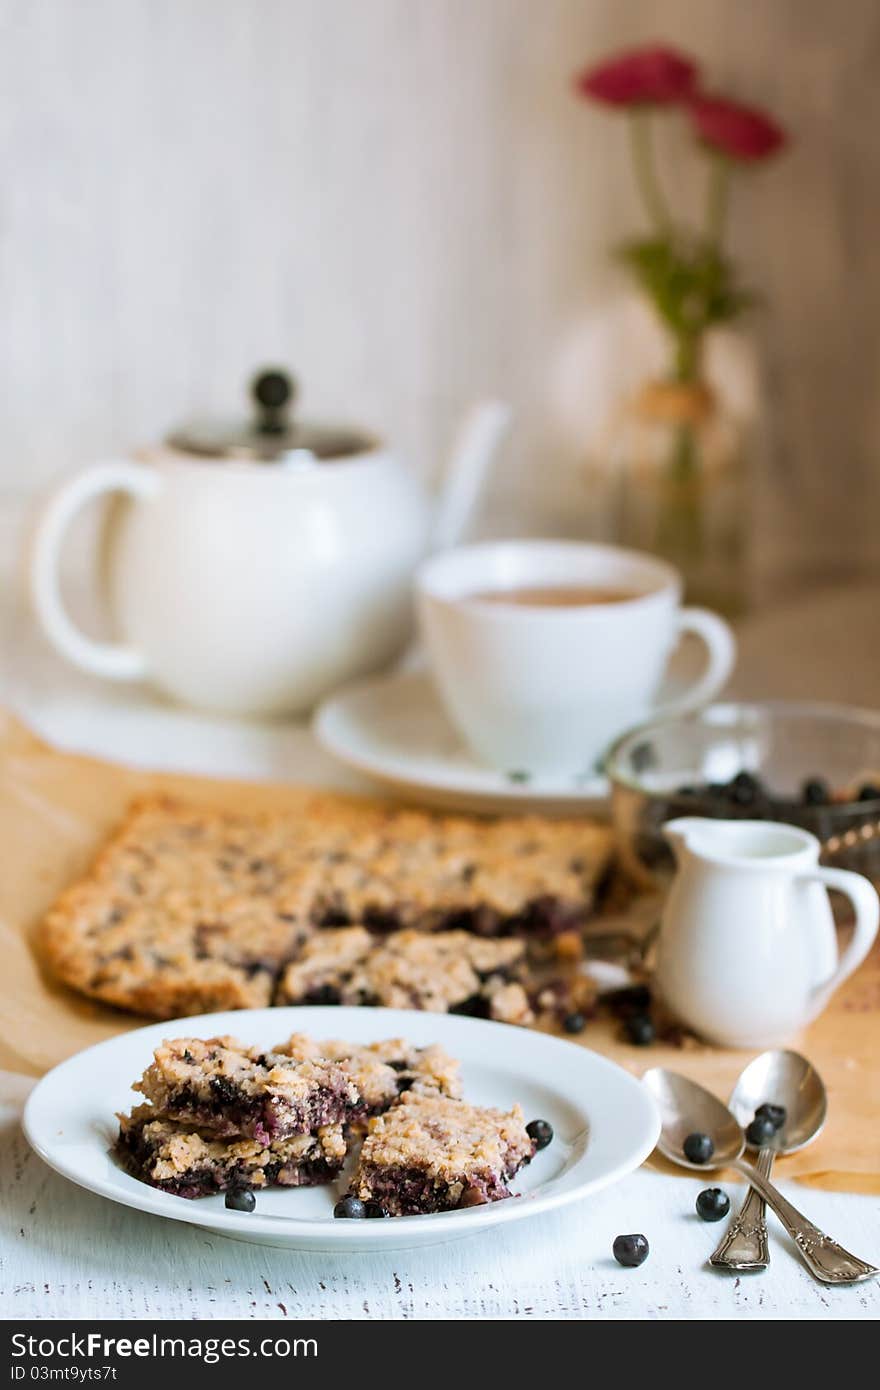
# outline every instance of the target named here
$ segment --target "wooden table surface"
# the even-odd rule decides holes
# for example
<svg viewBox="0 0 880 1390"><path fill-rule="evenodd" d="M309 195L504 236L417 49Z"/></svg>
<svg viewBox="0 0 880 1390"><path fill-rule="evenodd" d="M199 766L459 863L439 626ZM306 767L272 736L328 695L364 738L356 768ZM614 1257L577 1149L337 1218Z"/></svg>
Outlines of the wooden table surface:
<svg viewBox="0 0 880 1390"><path fill-rule="evenodd" d="M827 1290L808 1277L771 1215L773 1265L763 1274L733 1279L710 1270L705 1263L719 1232L694 1216L694 1201L702 1180L641 1171L561 1215L424 1251L374 1255L299 1254L231 1241L105 1202L57 1177L26 1147L18 1122L29 1081L0 1073L0 1303L5 1317L92 1317L461 1318L877 1318L880 1314L880 1281L843 1290ZM144 695L127 695L70 672L39 644L13 595L0 610L0 641L16 658L0 671L0 701L14 708L41 733L62 745L119 756L122 748L136 746L142 763L358 786L317 749L304 728L231 724L170 709ZM750 695L797 695L880 704L880 646L872 641L878 595L871 589L823 595L744 626L735 690ZM880 1264L880 1206L876 1199L781 1186L817 1223L862 1256ZM615 1234L643 1230L652 1245L651 1257L639 1271L618 1268L610 1253Z"/></svg>

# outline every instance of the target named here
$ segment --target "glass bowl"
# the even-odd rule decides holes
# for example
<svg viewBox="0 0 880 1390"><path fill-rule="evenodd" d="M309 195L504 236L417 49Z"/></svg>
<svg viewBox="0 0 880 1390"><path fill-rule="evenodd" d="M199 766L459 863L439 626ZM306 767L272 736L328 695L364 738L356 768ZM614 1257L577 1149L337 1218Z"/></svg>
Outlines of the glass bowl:
<svg viewBox="0 0 880 1390"><path fill-rule="evenodd" d="M880 885L880 798L858 800L860 788L880 783L880 713L843 705L781 702L713 704L697 714L646 724L622 736L609 751L605 765L612 787L612 808L621 866L637 883L647 887L675 866L661 829L666 822L682 815L775 820L797 825L815 834L822 844L822 863L859 871ZM758 780L739 805L718 790L744 771ZM819 778L831 792L827 804L807 804L803 795L804 783Z"/></svg>

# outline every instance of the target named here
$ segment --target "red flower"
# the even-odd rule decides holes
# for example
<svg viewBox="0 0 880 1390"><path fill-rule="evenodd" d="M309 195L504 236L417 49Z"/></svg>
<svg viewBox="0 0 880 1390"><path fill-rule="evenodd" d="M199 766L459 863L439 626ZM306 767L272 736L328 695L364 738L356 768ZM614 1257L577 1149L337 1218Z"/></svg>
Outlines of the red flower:
<svg viewBox="0 0 880 1390"><path fill-rule="evenodd" d="M703 143L733 159L741 161L757 161L768 157L787 144L787 135L772 119L759 109L745 106L721 97L697 94L689 99L688 106L696 134Z"/></svg>
<svg viewBox="0 0 880 1390"><path fill-rule="evenodd" d="M624 52L578 75L574 81L580 94L615 106L635 106L649 104L666 104L679 102L689 95L695 85L697 65L683 55L669 48L656 46Z"/></svg>

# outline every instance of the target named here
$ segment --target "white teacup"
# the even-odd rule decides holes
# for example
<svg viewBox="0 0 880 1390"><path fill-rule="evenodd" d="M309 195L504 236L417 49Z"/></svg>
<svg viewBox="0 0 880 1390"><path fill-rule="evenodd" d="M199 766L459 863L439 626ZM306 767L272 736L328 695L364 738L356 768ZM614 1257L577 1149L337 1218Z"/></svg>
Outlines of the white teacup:
<svg viewBox="0 0 880 1390"><path fill-rule="evenodd" d="M684 713L713 699L729 677L736 656L732 630L720 617L701 609L680 607L682 580L674 568L654 557L612 546L555 540L513 540L468 546L438 554L421 565L416 582L419 619L435 681L450 718L481 760L501 770L548 775L585 773L594 768L615 736L651 715ZM682 695L658 710L655 700L670 655L685 630L699 634L708 649L706 670ZM590 590L581 603L505 601L498 595L524 589Z"/></svg>

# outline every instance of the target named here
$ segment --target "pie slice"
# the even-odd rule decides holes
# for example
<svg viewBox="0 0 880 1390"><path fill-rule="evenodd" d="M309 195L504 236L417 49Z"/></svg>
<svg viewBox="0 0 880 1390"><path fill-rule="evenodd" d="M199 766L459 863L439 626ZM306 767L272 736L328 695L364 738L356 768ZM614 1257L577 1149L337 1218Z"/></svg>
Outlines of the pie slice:
<svg viewBox="0 0 880 1390"><path fill-rule="evenodd" d="M346 1157L347 1145L341 1124L321 1126L315 1133L294 1134L263 1144L258 1139L237 1138L221 1139L214 1133L158 1115L152 1105L140 1105L129 1116L120 1115L120 1133L116 1150L132 1175L161 1190L184 1198L198 1198L231 1188L263 1188L275 1184L287 1187L311 1186L331 1182L338 1174Z"/></svg>
<svg viewBox="0 0 880 1390"><path fill-rule="evenodd" d="M522 1109L516 1104L509 1112L478 1107L437 1095L408 1092L390 1110L370 1121L350 1191L363 1201L376 1203L391 1216L433 1213L477 1205L510 1197L508 1182L534 1156L535 1144L526 1131Z"/></svg>
<svg viewBox="0 0 880 1390"><path fill-rule="evenodd" d="M230 1036L207 1039L181 1038L165 1042L154 1051L154 1060L135 1087L166 1119L196 1126L218 1137L236 1136L255 1139L263 1144L294 1135L313 1134L323 1126L343 1123L362 1110L362 1099L350 1074L338 1064L322 1057L298 1058L247 1047Z"/></svg>

